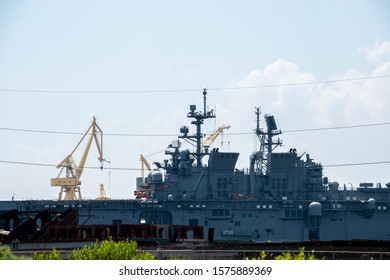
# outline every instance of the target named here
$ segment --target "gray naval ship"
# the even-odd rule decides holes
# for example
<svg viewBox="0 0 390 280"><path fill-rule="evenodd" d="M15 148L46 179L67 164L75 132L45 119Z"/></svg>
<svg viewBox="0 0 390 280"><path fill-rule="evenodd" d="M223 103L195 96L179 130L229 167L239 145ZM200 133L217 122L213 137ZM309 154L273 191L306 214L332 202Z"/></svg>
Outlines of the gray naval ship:
<svg viewBox="0 0 390 280"><path fill-rule="evenodd" d="M180 127L180 136L168 146L165 152L167 159L162 162L154 162L156 167L144 178L137 178L135 194L136 198L128 200L93 200L89 199L71 200L44 200L0 201L0 225L5 235L15 233L13 238L28 238L38 234L40 229L54 221L61 226L72 208L78 213L72 216L74 226L79 226L77 238L85 239L89 236L96 237L96 227L103 225L107 236L115 231L119 234L119 226L132 225L132 228L121 228L121 234L128 237L137 236L135 232L145 226L159 225L156 237L168 236L167 225L178 225L204 229L204 235L193 231L194 237L200 237L219 242L268 242L296 242L318 240L322 241L341 240L390 240L390 183L385 186L362 183L357 188L348 190L324 177L322 165L313 161L308 154L299 155L295 149L282 152L276 152L282 141L275 137L281 134L272 115L264 115L266 127L260 127L260 109L256 108L255 112L257 120L254 131L260 143L260 148L251 155L248 169L238 170L235 165L240 154L235 152L222 152L203 144L202 126L205 120L216 117L214 110L208 110L206 104L207 91L203 91L203 109L198 111L195 105L191 105L187 116L197 131L192 135L188 126ZM181 144L184 140L194 146L193 150L181 149ZM57 213L49 219L41 213ZM30 226L20 227L29 221ZM30 233L23 235L24 230Z"/></svg>

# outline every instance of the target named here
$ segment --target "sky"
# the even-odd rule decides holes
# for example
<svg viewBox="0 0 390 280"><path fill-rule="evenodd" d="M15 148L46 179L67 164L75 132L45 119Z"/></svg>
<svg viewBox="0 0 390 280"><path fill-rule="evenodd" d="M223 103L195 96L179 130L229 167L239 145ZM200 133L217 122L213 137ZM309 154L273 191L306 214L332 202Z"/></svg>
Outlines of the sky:
<svg viewBox="0 0 390 280"><path fill-rule="evenodd" d="M188 126L194 132L187 115L191 103L201 110L203 106L203 88L208 90L207 100L209 108L215 110L217 118L205 122L203 133L210 134L223 124L232 126L212 144L224 151L240 152L237 168L248 168L250 154L260 147L253 131L256 125L255 107L261 107L261 124L264 128L264 114L274 115L284 144L275 151L283 152L295 147L299 154L306 153L324 165L324 174L329 180L356 187L361 182L390 183L390 154L389 150L390 128L390 16L390 2L378 0L276 1L250 0L180 1L176 0L122 1L73 1L22 1L0 0L0 200L17 199L56 199L60 188L50 186L50 178L56 178L60 170L55 168L75 147L95 116L105 135L103 142L104 156L111 163L105 163L103 171L91 167L99 167L96 145L91 147L82 178L81 192L84 198L97 198L100 184L104 183L108 198L132 199L136 179L141 173L140 154L144 154L150 163L165 160L164 150L179 134L180 126ZM83 142L73 155L77 164L80 160L84 149Z"/></svg>

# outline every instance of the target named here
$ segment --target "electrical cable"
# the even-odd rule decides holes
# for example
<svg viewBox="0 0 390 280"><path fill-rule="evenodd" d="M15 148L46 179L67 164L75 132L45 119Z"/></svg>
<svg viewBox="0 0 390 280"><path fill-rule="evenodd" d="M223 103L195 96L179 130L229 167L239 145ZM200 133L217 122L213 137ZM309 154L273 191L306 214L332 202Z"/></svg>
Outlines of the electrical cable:
<svg viewBox="0 0 390 280"><path fill-rule="evenodd" d="M156 93L179 92L197 92L205 89L178 89L156 90L48 90L26 89L8 89L0 88L0 92L25 93L65 93L88 94L94 93L109 94L119 94L142 93ZM382 75L378 76L361 77L353 78L348 78L331 80L327 80L306 82L287 83L281 84L269 84L249 86L223 87L207 88L207 90L216 91L224 91L266 88L285 87L296 86L309 85L322 84L335 83L357 81L385 78L389 78L390 75Z"/></svg>
<svg viewBox="0 0 390 280"><path fill-rule="evenodd" d="M341 167L360 166L373 165L390 164L390 160L388 161L383 161L365 162L353 163L331 164L325 164L321 166L325 168ZM54 164L40 163L28 162L18 161L0 160L0 163L6 164L25 165L31 166L52 167L56 167L56 165ZM141 169L142 168L120 167L104 167L104 170L108 170L129 171L140 171ZM89 166L85 166L84 169L95 169L97 170L102 168L98 167Z"/></svg>
<svg viewBox="0 0 390 280"><path fill-rule="evenodd" d="M362 124L346 126L327 127L319 128L309 128L301 129L285 130L281 132L285 133L308 132L313 131L335 130L357 128L379 126L390 125L390 122L380 122L382 123ZM71 135L81 135L85 134L81 132L57 131L45 130L27 129L0 127L0 131L13 131L17 132L38 133L54 134ZM135 137L177 137L179 134L157 134L135 133L104 133L104 136L112 136ZM224 135L249 135L255 132L237 132L235 133L224 133Z"/></svg>

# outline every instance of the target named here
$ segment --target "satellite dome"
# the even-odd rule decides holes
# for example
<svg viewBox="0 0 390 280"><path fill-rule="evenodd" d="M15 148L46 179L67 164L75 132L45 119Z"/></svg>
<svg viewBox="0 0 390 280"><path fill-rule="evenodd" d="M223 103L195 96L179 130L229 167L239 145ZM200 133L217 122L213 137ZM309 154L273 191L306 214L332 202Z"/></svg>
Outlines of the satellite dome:
<svg viewBox="0 0 390 280"><path fill-rule="evenodd" d="M163 179L162 171L161 173L159 170L156 170L154 171L150 173L149 172L148 178L150 183L162 183Z"/></svg>
<svg viewBox="0 0 390 280"><path fill-rule="evenodd" d="M322 216L322 205L318 202L312 202L311 204L310 202L309 209L309 215L312 216Z"/></svg>
<svg viewBox="0 0 390 280"><path fill-rule="evenodd" d="M335 181L336 182L329 182L329 189L332 191L337 191L339 187L339 183Z"/></svg>
<svg viewBox="0 0 390 280"><path fill-rule="evenodd" d="M371 209L375 209L376 207L376 202L374 198L369 198L368 201L368 208Z"/></svg>

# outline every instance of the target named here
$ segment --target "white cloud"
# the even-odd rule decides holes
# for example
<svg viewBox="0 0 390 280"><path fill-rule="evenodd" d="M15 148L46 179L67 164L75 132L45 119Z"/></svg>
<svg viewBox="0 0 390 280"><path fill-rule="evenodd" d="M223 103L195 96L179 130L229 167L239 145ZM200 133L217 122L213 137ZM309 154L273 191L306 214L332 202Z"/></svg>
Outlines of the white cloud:
<svg viewBox="0 0 390 280"><path fill-rule="evenodd" d="M263 114L271 114L275 116L278 126L282 131L298 129L345 126L375 123L389 122L390 96L387 91L390 86L390 78L373 78L360 80L319 84L242 89L237 92L227 92L228 96L223 104L222 119L230 118L232 127L228 132L250 131L255 128L255 117L253 107L262 106L261 126L264 126ZM281 136L285 145L279 151L294 147L303 152L310 152L315 159L325 164L364 162L389 160L388 155L383 152L387 146L386 139L390 137L388 126L356 129L326 130L317 132L297 133L286 133ZM233 79L227 87L253 87L265 85L291 84L312 82L317 80L314 74L302 71L297 64L281 59L279 59L263 68L250 71L247 75L240 78ZM357 167L346 172L342 169L326 169L324 174L332 178L347 183L351 182L355 185L359 182L366 180L377 180L385 183L390 180L386 176L382 165L371 168L365 166L360 169ZM371 73L365 74L353 69L328 78L328 80L338 80L390 74L390 60L374 68ZM237 136L232 141L232 150L241 150L242 165L247 166L249 155L253 150L252 146L247 143L258 140L249 138L239 140Z"/></svg>
<svg viewBox="0 0 390 280"><path fill-rule="evenodd" d="M376 42L373 47L374 48L369 49L365 48L362 48L360 51L365 54L365 58L370 62L376 62L381 61L382 58L388 56L386 55L390 55L390 42L381 42L383 43Z"/></svg>
<svg viewBox="0 0 390 280"><path fill-rule="evenodd" d="M390 102L390 97L387 92L390 82L388 78L377 78L352 81L348 79L390 75L390 61L384 63L372 70L372 72L366 75L354 69L332 76L327 80L348 80L343 82L334 82L321 84L304 84L316 81L315 75L301 70L296 64L282 59L279 59L261 69L252 70L245 76L238 79L232 79L228 87L260 87L255 89L242 89L240 93L229 93L232 97L231 106L237 108L251 103L261 105L269 112L271 111L289 118L293 115L295 120L300 121L307 118L306 125L325 126L335 126L380 121L386 119ZM275 87L261 87L268 85L275 85Z"/></svg>
<svg viewBox="0 0 390 280"><path fill-rule="evenodd" d="M247 76L232 79L227 87L248 87L248 89L242 89L232 92L225 92L225 106L231 106L231 110L228 111L230 115L239 110L244 112L248 110L248 104L253 104L254 107L263 107L263 114L272 111L282 113L280 112L292 111L296 114L300 115L301 107L306 107L312 93L313 85L285 86L278 86L274 87L271 85L280 85L306 83L314 82L315 78L314 75L303 71L294 63L282 59L278 59L274 62L269 64L262 69L253 69ZM251 87L256 87L260 85L265 87L254 88L252 90ZM253 117L253 111L249 112Z"/></svg>

